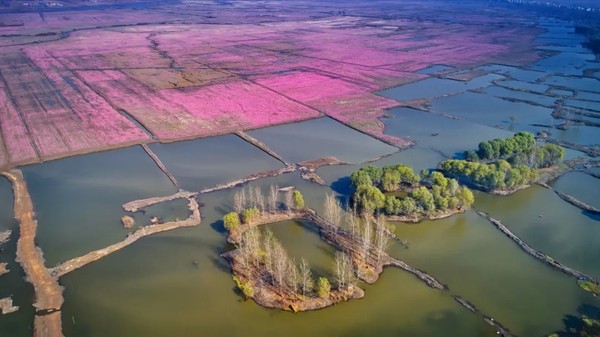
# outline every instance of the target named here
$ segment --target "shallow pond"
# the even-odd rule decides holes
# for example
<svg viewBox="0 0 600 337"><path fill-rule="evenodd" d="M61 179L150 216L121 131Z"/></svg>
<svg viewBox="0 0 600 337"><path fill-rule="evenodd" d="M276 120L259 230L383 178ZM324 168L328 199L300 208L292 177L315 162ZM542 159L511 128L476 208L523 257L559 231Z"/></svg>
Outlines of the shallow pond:
<svg viewBox="0 0 600 337"><path fill-rule="evenodd" d="M600 209L600 179L591 176L582 172L570 172L560 177L551 184L552 187L561 192L569 194L582 201Z"/></svg>
<svg viewBox="0 0 600 337"><path fill-rule="evenodd" d="M523 252L490 223L470 210L468 213L433 222L427 221L415 225L396 224L396 234L410 243L410 249L395 247L393 255L428 272L449 285L450 292L459 295L474 303L483 311L509 328L512 333L521 336L545 336L552 330L562 329L562 319L568 314L576 311L582 303L595 303L592 296L579 288L574 279L551 269Z"/></svg>
<svg viewBox="0 0 600 337"><path fill-rule="evenodd" d="M519 100L538 105L542 105L548 107L552 107L556 102L556 97L547 96L516 90L511 90L503 87L497 86L491 86L484 89L483 88L483 92L493 95L500 98L505 98Z"/></svg>
<svg viewBox="0 0 600 337"><path fill-rule="evenodd" d="M44 251L47 266L53 266L65 260L76 257L124 239L128 231L123 228L120 218L126 214L122 209L122 204L134 200L156 196L165 196L175 193L176 189L141 147L132 147L124 149L68 158L22 168L36 210L38 221L38 234L36 240ZM187 210L181 214L176 213L171 216L187 218Z"/></svg>
<svg viewBox="0 0 600 337"><path fill-rule="evenodd" d="M448 79L430 78L382 91L377 94L399 101L403 101L426 98L430 99L434 98L462 92L469 90L490 86L494 80L504 79L503 76L495 74L488 74L483 76L475 78L466 82Z"/></svg>
<svg viewBox="0 0 600 337"><path fill-rule="evenodd" d="M374 159L378 157L396 152L398 149L348 127L330 118L321 118L298 123L275 126L248 132L252 136L262 141L286 160L295 163L303 161L333 156L344 162L353 163L358 163Z"/></svg>
<svg viewBox="0 0 600 337"><path fill-rule="evenodd" d="M430 109L435 112L452 115L473 122L485 125L494 126L501 126L504 128L512 127L515 131L527 131L533 128L528 124L552 124L553 118L551 117L552 109L528 104L520 102L512 102L501 99L489 94L483 94L471 92L467 92L452 96L440 98L433 100ZM511 115L515 117L515 123L510 122Z"/></svg>
<svg viewBox="0 0 600 337"><path fill-rule="evenodd" d="M482 193L477 193L475 207L484 211L503 222L508 228L532 247L549 255L562 263L595 277L600 277L600 265L597 259L600 254L600 244L597 238L600 237L599 217L590 215L576 207L559 198L553 191L535 185L529 188L505 197L497 197ZM572 187L582 191L586 189L585 181L577 180Z"/></svg>
<svg viewBox="0 0 600 337"><path fill-rule="evenodd" d="M243 178L254 173L281 168L283 164L258 148L235 135L228 135L167 144L158 143L149 145L153 152L158 156L169 171L175 177L182 188L191 191L198 191L204 188L214 187L219 184Z"/></svg>
<svg viewBox="0 0 600 337"><path fill-rule="evenodd" d="M476 149L479 142L496 138L502 138L509 137L513 134L510 132L462 120L456 120L426 112L408 108L396 108L389 111L393 116L393 118L382 119L386 126L385 133L401 137L408 137L415 140L419 147L423 147L440 151L450 157L458 156L462 156L465 150Z"/></svg>

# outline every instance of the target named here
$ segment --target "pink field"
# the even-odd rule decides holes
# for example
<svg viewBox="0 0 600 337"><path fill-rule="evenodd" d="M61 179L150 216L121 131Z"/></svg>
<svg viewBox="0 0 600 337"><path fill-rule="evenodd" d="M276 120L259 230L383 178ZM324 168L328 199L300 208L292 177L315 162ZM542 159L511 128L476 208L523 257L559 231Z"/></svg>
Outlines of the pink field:
<svg viewBox="0 0 600 337"><path fill-rule="evenodd" d="M208 136L314 118L325 114L364 132L397 145L405 145L402 140L384 136L380 117L397 102L375 95L375 91L425 78L416 71L438 63L465 69L486 62L513 63L534 61L533 42L537 31L525 24L529 19L502 12L492 16L488 7L466 7L449 14L432 3L425 15L422 3L406 2L400 10L349 6L354 16L332 16L317 5L301 3L299 10L267 1L263 7L244 2L230 8L211 4L161 5L164 11L115 9L25 14L0 14L0 73L6 88L0 88L0 120L7 159L11 164L45 159L150 141L150 136L124 116L135 118L161 142ZM410 13L417 13L421 20L413 21Z"/></svg>

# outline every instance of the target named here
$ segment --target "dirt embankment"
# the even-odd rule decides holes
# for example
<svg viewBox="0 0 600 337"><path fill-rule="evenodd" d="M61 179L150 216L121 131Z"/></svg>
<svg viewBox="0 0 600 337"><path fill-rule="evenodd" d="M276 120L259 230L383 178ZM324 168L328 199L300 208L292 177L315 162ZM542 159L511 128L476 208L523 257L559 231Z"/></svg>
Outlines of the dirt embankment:
<svg viewBox="0 0 600 337"><path fill-rule="evenodd" d="M532 248L513 233L497 219L493 218L486 213L481 211L477 211L477 214L491 222L493 225L518 245L523 250L530 255L554 268L559 270L564 273L578 278L584 278L594 283L598 284L598 280L581 272L564 265L551 257Z"/></svg>
<svg viewBox="0 0 600 337"><path fill-rule="evenodd" d="M164 197L154 197L132 201L127 203L122 206L125 211L132 212L136 212L140 209L160 203L165 202L171 201L176 199L185 198L189 199L194 197L199 193L195 192L190 192L182 190L172 195Z"/></svg>
<svg viewBox="0 0 600 337"><path fill-rule="evenodd" d="M242 185L248 182L263 178L272 177L287 173L294 172L296 171L296 165L290 165L276 170L265 171L254 174L241 179L218 185L214 187L210 188L206 188L200 191L200 193L207 193L225 189L227 189Z"/></svg>
<svg viewBox="0 0 600 337"><path fill-rule="evenodd" d="M458 209L452 209L441 212L437 212L431 215L420 213L409 216L405 215L385 215L384 218L388 221L399 222L416 223L420 222L424 220L436 220L446 218L456 214L462 213L466 210L464 208Z"/></svg>
<svg viewBox="0 0 600 337"><path fill-rule="evenodd" d="M317 169L323 166L338 165L342 165L347 164L334 157L326 157L313 160L304 161L298 163L298 167L302 178L304 179L323 186L327 185L326 183L316 172Z"/></svg>
<svg viewBox="0 0 600 337"><path fill-rule="evenodd" d="M14 194L14 211L15 217L19 222L20 233L17 245L17 260L21 265L26 275L26 280L33 285L35 294L35 302L36 314L34 324L34 336L57 337L62 336L60 313L49 315L45 313L59 311L63 303L62 288L55 277L53 277L45 266L41 250L35 244L37 225L32 201L22 174L19 170L0 173L11 181Z"/></svg>
<svg viewBox="0 0 600 337"><path fill-rule="evenodd" d="M269 155L275 158L281 162L286 166L290 166L291 164L283 159L280 155L273 150L267 145L261 141L249 135L243 131L239 131L235 133L235 134L239 136L239 137L257 147Z"/></svg>
<svg viewBox="0 0 600 337"><path fill-rule="evenodd" d="M146 144L142 144L141 146L156 164L159 168L170 180L176 188L180 188L179 187L178 183L175 177L168 171L166 167L158 157Z"/></svg>
<svg viewBox="0 0 600 337"><path fill-rule="evenodd" d="M99 250L93 251L84 255L67 261L55 267L50 269L51 276L60 277L70 272L102 258L132 244L141 238L158 233L172 230L178 228L196 226L200 224L201 219L198 202L193 198L194 192L187 197L189 201L188 206L191 213L187 219L183 220L143 226L132 233L128 234L124 240ZM142 204L139 201L137 205Z"/></svg>

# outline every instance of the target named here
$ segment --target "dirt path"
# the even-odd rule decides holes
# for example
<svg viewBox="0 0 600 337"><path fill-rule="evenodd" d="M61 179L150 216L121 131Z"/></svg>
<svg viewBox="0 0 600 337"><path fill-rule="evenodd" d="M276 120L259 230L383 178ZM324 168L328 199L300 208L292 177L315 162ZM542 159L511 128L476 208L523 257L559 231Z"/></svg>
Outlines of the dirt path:
<svg viewBox="0 0 600 337"><path fill-rule="evenodd" d="M57 337L62 336L60 313L48 315L37 315L41 312L50 312L60 310L64 300L62 294L63 289L58 283L57 279L51 276L45 266L41 250L36 247L35 242L37 223L31 199L21 171L15 170L0 173L11 181L14 193L14 213L20 227L17 245L17 260L25 271L27 281L33 285L35 294L35 303L33 304L36 309L34 336Z"/></svg>
<svg viewBox="0 0 600 337"><path fill-rule="evenodd" d="M180 188L179 187L178 183L175 177L170 173L166 167L158 157L146 144L142 144L141 146L156 164L161 171L166 175L176 188Z"/></svg>
<svg viewBox="0 0 600 337"><path fill-rule="evenodd" d="M55 277L60 277L68 273L100 259L132 244L141 238L158 233L167 231L178 228L195 226L200 224L201 218L198 204L194 198L188 197L189 202L188 206L192 214L187 219L180 221L176 221L152 225L144 226L138 229L134 232L128 235L124 240L99 250L93 251L79 257L67 261L55 267L50 269L50 274Z"/></svg>

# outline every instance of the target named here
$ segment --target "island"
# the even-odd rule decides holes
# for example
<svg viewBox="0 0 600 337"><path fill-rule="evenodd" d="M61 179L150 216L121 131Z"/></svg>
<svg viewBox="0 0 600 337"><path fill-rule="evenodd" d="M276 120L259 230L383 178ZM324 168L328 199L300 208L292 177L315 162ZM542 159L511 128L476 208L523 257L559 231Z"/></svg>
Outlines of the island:
<svg viewBox="0 0 600 337"><path fill-rule="evenodd" d="M531 133L525 132L518 132L512 137L504 139L495 139L479 143L478 150L470 150L465 152L465 159L450 159L439 163L439 170L445 175L456 179L472 187L492 194L507 195L529 186L533 183L549 181L568 170L567 166L561 163L564 156L564 149L558 145L550 144L536 145L535 137Z"/></svg>

